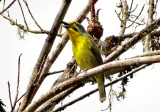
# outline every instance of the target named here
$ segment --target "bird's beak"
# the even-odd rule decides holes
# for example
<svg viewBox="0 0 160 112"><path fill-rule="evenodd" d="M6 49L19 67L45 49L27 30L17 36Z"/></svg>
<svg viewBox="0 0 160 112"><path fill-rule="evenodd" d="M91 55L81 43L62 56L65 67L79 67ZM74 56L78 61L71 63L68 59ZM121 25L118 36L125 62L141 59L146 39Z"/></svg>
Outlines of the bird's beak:
<svg viewBox="0 0 160 112"><path fill-rule="evenodd" d="M62 21L63 27L67 28L71 28L73 26L71 25L66 22Z"/></svg>

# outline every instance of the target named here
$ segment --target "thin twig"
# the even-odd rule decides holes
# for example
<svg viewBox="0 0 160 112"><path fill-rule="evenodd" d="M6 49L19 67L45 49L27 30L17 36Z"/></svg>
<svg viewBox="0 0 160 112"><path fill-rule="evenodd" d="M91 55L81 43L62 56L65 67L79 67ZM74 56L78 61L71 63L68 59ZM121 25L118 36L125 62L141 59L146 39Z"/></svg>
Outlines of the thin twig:
<svg viewBox="0 0 160 112"><path fill-rule="evenodd" d="M49 31L45 30L41 31L38 31L26 28L24 25L16 23L18 22L16 21L15 21L11 18L3 14L2 15L3 17L12 23L12 25L15 25L19 28L25 31L26 32L28 32L36 34L49 34Z"/></svg>
<svg viewBox="0 0 160 112"><path fill-rule="evenodd" d="M4 10L0 12L0 16L2 14L12 6L16 0L13 0Z"/></svg>
<svg viewBox="0 0 160 112"><path fill-rule="evenodd" d="M31 85L26 91L26 92L19 97L16 102L20 101L23 97L31 88Z"/></svg>
<svg viewBox="0 0 160 112"><path fill-rule="evenodd" d="M84 99L85 98L98 91L100 89L97 88L93 90L77 98L70 102L69 102L62 106L57 108L53 111L51 112L58 112L65 109L67 107L79 101ZM116 83L124 79L125 78L130 76L134 74L132 73L134 73L150 65L145 65L147 64L141 66L137 68L136 68L124 75L114 80L107 84L105 84L105 87L107 87Z"/></svg>
<svg viewBox="0 0 160 112"><path fill-rule="evenodd" d="M25 94L30 90L35 81L33 81L30 86L30 88L29 86L25 93L21 95L21 97L17 99L17 102L22 99ZM43 62L43 64L44 64L44 63Z"/></svg>
<svg viewBox="0 0 160 112"><path fill-rule="evenodd" d="M64 72L64 70L61 70L57 71L51 72L44 74L48 76L49 75L51 75L59 73Z"/></svg>
<svg viewBox="0 0 160 112"><path fill-rule="evenodd" d="M31 88L35 81L34 80L31 84L31 85L24 94L22 94L20 98L18 98L16 102L19 102L17 101L21 100L22 97L23 99L23 97ZM41 66L43 66L44 62L43 62ZM36 78L35 79L36 81Z"/></svg>
<svg viewBox="0 0 160 112"><path fill-rule="evenodd" d="M142 17L142 19L138 18L137 20L138 20L144 24L146 24L146 23ZM134 17L135 17L136 19L137 15L132 15L134 14L130 15L132 19ZM132 21L133 21L134 20L132 20Z"/></svg>
<svg viewBox="0 0 160 112"><path fill-rule="evenodd" d="M128 28L134 24L137 19L138 19L142 12L145 6L145 4L144 4L140 12L133 22L128 26L125 28Z"/></svg>
<svg viewBox="0 0 160 112"><path fill-rule="evenodd" d="M155 14L157 8L158 0L156 0L154 7L154 10L153 10Z"/></svg>
<svg viewBox="0 0 160 112"><path fill-rule="evenodd" d="M27 0L23 0L27 8L30 15L37 26L38 26L41 31L43 31L43 30L38 23L33 16L33 14L31 12L27 2L25 1Z"/></svg>
<svg viewBox="0 0 160 112"><path fill-rule="evenodd" d="M131 3L130 7L129 12L131 12L133 4L133 1L135 0L132 0Z"/></svg>
<svg viewBox="0 0 160 112"><path fill-rule="evenodd" d="M5 0L4 0L3 5L3 9L4 11L5 4Z"/></svg>
<svg viewBox="0 0 160 112"><path fill-rule="evenodd" d="M20 7L23 17L25 25L26 25L27 29L29 29L28 25L27 24L23 10L23 9L19 0L18 1L18 3Z"/></svg>
<svg viewBox="0 0 160 112"><path fill-rule="evenodd" d="M160 18L159 18L150 25L140 31L139 33L135 34L132 38L127 41L123 43L118 47L117 48L117 49L107 56L104 61L105 63L113 60L119 56L130 48L143 38L145 36L152 32L153 30L157 29L160 25Z"/></svg>
<svg viewBox="0 0 160 112"><path fill-rule="evenodd" d="M137 22L133 20L129 19L130 22L131 20L131 22L136 24L139 25L145 25L146 23L145 22L141 23Z"/></svg>
<svg viewBox="0 0 160 112"><path fill-rule="evenodd" d="M26 93L30 90L32 86L30 86L26 91L25 93L20 96L17 100L17 102L21 100ZM32 84L34 83L33 81Z"/></svg>
<svg viewBox="0 0 160 112"><path fill-rule="evenodd" d="M105 38L113 37L116 38L121 38L123 40L129 38L127 39L131 38L139 32L135 32L133 33L126 34L122 36L118 36L112 35ZM156 31L157 30L153 31L152 30L151 36L160 36L160 30Z"/></svg>
<svg viewBox="0 0 160 112"><path fill-rule="evenodd" d="M8 85L9 97L11 109L11 111L13 106L12 105L11 93L10 88L10 84L8 80Z"/></svg>
<svg viewBox="0 0 160 112"><path fill-rule="evenodd" d="M135 8L131 11L129 12L132 13L137 9L138 5L138 3Z"/></svg>
<svg viewBox="0 0 160 112"><path fill-rule="evenodd" d="M122 21L120 15L122 13L117 14L119 13L115 10L115 14L116 13L118 18L119 18L120 21Z"/></svg>
<svg viewBox="0 0 160 112"><path fill-rule="evenodd" d="M17 84L17 88L15 100L11 111L12 112L14 111L17 101L19 92L19 88L20 76L20 59L22 54L20 54L18 61L18 71Z"/></svg>

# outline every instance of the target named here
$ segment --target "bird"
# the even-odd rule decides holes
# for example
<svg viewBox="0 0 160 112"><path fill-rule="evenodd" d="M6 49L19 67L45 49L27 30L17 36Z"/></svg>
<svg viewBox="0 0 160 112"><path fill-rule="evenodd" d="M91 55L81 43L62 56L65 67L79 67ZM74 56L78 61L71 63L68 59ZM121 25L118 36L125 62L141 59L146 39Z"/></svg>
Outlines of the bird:
<svg viewBox="0 0 160 112"><path fill-rule="evenodd" d="M76 21L66 22L62 21L63 27L66 28L67 32L72 43L72 46L73 54L79 67L83 70L85 70L93 68L102 64L103 64L102 58L99 50L95 44L90 34L88 34L84 28L80 23ZM104 102L106 99L106 94L104 84L104 73L99 73L94 76L94 77L97 83L98 83L99 93L99 98L100 102Z"/></svg>

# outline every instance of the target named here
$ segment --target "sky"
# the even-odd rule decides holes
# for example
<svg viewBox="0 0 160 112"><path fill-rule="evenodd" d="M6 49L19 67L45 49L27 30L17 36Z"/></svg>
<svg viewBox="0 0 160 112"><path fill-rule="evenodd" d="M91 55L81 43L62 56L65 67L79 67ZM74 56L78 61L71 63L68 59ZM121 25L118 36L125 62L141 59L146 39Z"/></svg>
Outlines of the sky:
<svg viewBox="0 0 160 112"><path fill-rule="evenodd" d="M14 101L15 96L16 92L17 79L18 69L18 57L22 52L21 60L20 83L19 94L22 95L26 90L27 85L34 66L42 48L45 40L47 36L46 34L38 35L40 34L33 34L29 33L25 34L24 40L19 38L17 27L12 25L0 15L0 49L1 53L0 56L0 91L0 99L7 105L5 109L10 110L10 106L8 94L8 87L7 82L9 81L11 86L11 90L12 100ZM127 90L126 97L124 100L118 101L115 98L112 107L112 112L122 111L125 112L159 112L160 110L159 106L160 96L160 84L159 65L155 64L140 71L135 74L133 79L131 79L126 88ZM49 31L51 27L61 4L62 0L47 0L49 1L27 0L28 3L33 14L33 15L42 28ZM100 0L96 5L96 9L101 9L99 14L99 20L103 26L104 30L102 41L106 37L112 35L118 35L120 28L120 23L116 14L115 10L119 11L120 9L116 8L116 4L119 3L119 0L109 1ZM99 100L98 92L81 101L76 103L71 106L66 108L63 112L69 112L74 110L74 112L86 111L99 112L106 109L108 105L108 101L103 102L105 103L100 103ZM55 71L65 69L66 65L71 59L73 55L72 51L71 42L69 41L60 55L52 67L50 71ZM73 0L64 20L65 22L72 21L76 18L87 2L87 0ZM54 81L61 74L56 74L58 75L49 76L44 82L37 94L34 100L40 97L44 93L49 90L52 85ZM76 91L64 100L61 104L65 104L68 101L78 97L87 92L97 87L96 85L86 84L84 87ZM10 17L15 20L19 23L23 24L23 20L21 12L17 2L9 9ZM131 57L142 53L142 46L138 43L139 47L135 47L122 55L121 58ZM147 1L141 1L135 0L134 6L138 3L137 14L141 9L144 3L145 7L144 13L142 13L141 18L147 19ZM24 8L28 24L31 29L38 29L30 17L25 8ZM57 44L61 39L60 37L57 37L54 45L52 51L53 51ZM87 25L87 21L85 20L82 24L86 29ZM130 33L134 30L131 28L126 31L126 33ZM113 87L118 90L120 85L116 84ZM139 31L145 27L141 26L136 30ZM6 1L6 7L10 2L12 1ZM0 2L0 9L2 9L2 2ZM107 93L110 88L106 88ZM159 13L158 14L157 17L159 17ZM63 33L65 30L63 28ZM61 105L59 104L57 107ZM127 1L130 2L130 0Z"/></svg>

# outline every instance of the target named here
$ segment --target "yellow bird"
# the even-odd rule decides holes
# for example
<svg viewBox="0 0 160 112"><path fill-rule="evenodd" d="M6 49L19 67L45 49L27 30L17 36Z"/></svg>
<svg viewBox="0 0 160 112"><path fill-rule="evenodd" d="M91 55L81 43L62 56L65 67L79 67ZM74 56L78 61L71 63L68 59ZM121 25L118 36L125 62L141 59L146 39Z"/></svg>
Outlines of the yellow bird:
<svg viewBox="0 0 160 112"><path fill-rule="evenodd" d="M99 51L91 37L85 30L83 26L78 22L74 21L70 22L61 22L65 25L62 26L65 27L67 30L69 37L72 42L72 47L74 56L78 64L82 70L86 69L90 69L99 65L103 64L103 62ZM95 78L97 83L98 83L100 97L100 101L102 102L106 100L106 96L104 84L104 73L95 74L97 75L93 78Z"/></svg>

